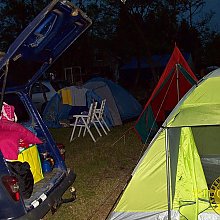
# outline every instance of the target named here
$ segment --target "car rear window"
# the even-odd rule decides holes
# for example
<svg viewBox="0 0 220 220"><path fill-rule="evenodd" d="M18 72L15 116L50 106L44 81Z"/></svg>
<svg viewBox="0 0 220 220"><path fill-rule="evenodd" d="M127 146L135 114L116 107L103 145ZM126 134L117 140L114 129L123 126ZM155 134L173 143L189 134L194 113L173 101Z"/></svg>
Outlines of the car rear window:
<svg viewBox="0 0 220 220"><path fill-rule="evenodd" d="M32 94L40 93L45 92L49 92L50 91L48 87L44 85L39 83L35 83L32 88L31 90Z"/></svg>

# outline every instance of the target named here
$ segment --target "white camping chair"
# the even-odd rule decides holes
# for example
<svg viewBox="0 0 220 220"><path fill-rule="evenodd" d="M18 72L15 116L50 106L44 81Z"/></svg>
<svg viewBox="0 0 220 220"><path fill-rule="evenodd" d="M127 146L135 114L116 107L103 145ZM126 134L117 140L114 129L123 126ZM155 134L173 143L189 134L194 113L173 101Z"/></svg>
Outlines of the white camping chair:
<svg viewBox="0 0 220 220"><path fill-rule="evenodd" d="M94 124L94 120L97 104L97 102L95 102L90 105L89 112L86 114L75 115L71 116L76 119L75 120L74 124L70 124L70 126L73 126L73 128L70 139L70 143L74 138L74 134L77 126L78 128L79 126L79 130L78 137L80 136L82 129L83 128L84 128L83 135L84 137L87 130L88 131L93 141L96 142L96 140L93 135L90 129L91 125L94 125L99 135L102 136L102 135L97 126L95 122Z"/></svg>
<svg viewBox="0 0 220 220"><path fill-rule="evenodd" d="M102 99L101 105L99 109L96 108L95 113L96 113L94 118L94 122L99 124L105 134L107 135L107 133L103 125L104 124L107 130L110 131L110 130L107 124L104 119L104 112L106 101L106 99L104 99L103 101Z"/></svg>

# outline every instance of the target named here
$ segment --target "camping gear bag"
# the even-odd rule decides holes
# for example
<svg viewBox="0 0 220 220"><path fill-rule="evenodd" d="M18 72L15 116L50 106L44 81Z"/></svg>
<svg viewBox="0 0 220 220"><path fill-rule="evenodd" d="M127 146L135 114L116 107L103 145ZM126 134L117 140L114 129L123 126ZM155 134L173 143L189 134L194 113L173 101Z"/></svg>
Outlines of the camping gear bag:
<svg viewBox="0 0 220 220"><path fill-rule="evenodd" d="M23 162L27 162L29 163L32 174L33 174L34 182L35 183L43 179L44 178L42 170L41 163L38 150L36 145L33 145L28 148L24 149L23 151L18 154L18 158L17 161Z"/></svg>
<svg viewBox="0 0 220 220"><path fill-rule="evenodd" d="M34 181L34 179L32 173L30 169L30 165L26 162L15 161L13 162L7 162L9 170L10 170L11 174L17 178L19 183L19 189L21 194L24 199L29 199L33 191Z"/></svg>

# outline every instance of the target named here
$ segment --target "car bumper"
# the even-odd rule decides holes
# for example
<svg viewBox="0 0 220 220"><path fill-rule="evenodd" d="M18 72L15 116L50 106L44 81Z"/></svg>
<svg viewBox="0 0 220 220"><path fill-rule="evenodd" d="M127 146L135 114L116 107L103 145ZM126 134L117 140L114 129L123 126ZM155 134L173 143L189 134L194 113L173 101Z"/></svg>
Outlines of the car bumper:
<svg viewBox="0 0 220 220"><path fill-rule="evenodd" d="M47 198L47 199L43 201L40 205L26 213L27 214L15 219L22 220L38 220L42 218L44 216L55 206L59 206L62 202L62 196L68 188L72 185L75 180L76 176L74 172L72 171L70 171L65 177L61 183L53 190Z"/></svg>

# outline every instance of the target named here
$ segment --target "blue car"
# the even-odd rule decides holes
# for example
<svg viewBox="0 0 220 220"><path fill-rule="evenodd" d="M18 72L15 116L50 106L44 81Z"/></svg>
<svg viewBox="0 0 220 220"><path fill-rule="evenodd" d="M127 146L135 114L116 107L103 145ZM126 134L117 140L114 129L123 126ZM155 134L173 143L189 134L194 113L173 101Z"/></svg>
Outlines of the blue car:
<svg viewBox="0 0 220 220"><path fill-rule="evenodd" d="M5 101L9 106L13 106L15 111L17 120L15 128L18 129L20 125L22 130L16 130L10 133L8 140L4 133L4 126L0 128L1 140L11 143L16 135L20 135L23 128L31 132L35 137L41 141L34 146L38 153L40 166L38 171L42 173L42 178L34 182L32 191L30 196L26 197L21 192L21 183L17 177L13 174L11 169L8 164L12 163L9 155L9 160L5 155L5 149L0 144L0 219L40 219L50 210L55 211L64 202L73 201L75 198L74 191L71 187L76 177L74 171L66 167L65 161L61 152L36 108L33 104L29 92L31 87L62 54L92 23L85 13L68 1L60 0L54 0L26 27L13 43L5 54L0 60L0 86L1 92L0 109ZM73 197L62 199L63 194L67 189L72 189ZM18 142L18 149L24 149L23 142Z"/></svg>

